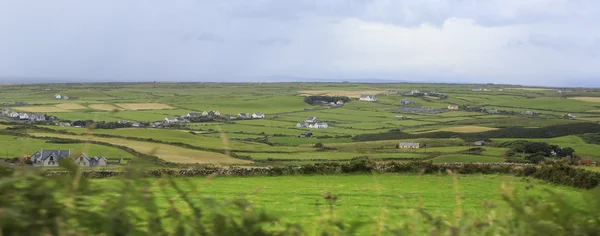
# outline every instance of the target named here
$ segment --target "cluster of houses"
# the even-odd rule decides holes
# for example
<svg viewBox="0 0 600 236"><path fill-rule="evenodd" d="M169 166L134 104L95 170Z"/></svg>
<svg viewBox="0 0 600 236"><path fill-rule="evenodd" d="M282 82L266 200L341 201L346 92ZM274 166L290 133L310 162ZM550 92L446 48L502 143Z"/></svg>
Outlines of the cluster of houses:
<svg viewBox="0 0 600 236"><path fill-rule="evenodd" d="M240 113L236 116L226 115L221 114L219 111L208 110L210 111L206 111L199 113L193 113L195 112L185 114L180 117L170 118L172 117L167 117L162 121L153 123L152 126L155 127L159 127L165 124L183 123L191 121L189 120L191 119L205 117L209 118L210 117L221 117L227 120L246 119L262 119L266 117L264 113L258 112L250 114L251 113Z"/></svg>
<svg viewBox="0 0 600 236"><path fill-rule="evenodd" d="M403 100L400 100L400 104L405 106L406 105L415 104L418 102L405 99L401 99Z"/></svg>
<svg viewBox="0 0 600 236"><path fill-rule="evenodd" d="M475 92L482 92L480 91L487 92L492 91L492 90L484 88L473 88L472 91ZM504 90L500 88L501 89L496 90L501 92Z"/></svg>
<svg viewBox="0 0 600 236"><path fill-rule="evenodd" d="M26 121L37 122L46 121L46 116L42 114L31 113L19 112L14 111L7 108L3 108L0 114L0 116L13 120Z"/></svg>
<svg viewBox="0 0 600 236"><path fill-rule="evenodd" d="M301 128L314 128L321 129L328 128L328 124L324 122L319 121L316 117L306 117L308 118L304 121L298 122L296 125L296 127Z"/></svg>
<svg viewBox="0 0 600 236"><path fill-rule="evenodd" d="M375 95L371 94L361 94L359 98L360 101L375 102L377 101L377 99Z"/></svg>
<svg viewBox="0 0 600 236"><path fill-rule="evenodd" d="M415 107L403 107L399 109L395 112L402 113L416 113L433 114L437 114L447 112L450 110L446 108L435 108Z"/></svg>
<svg viewBox="0 0 600 236"><path fill-rule="evenodd" d="M438 97L442 99L448 98L448 95L443 93L433 92L424 92L417 90L412 90L404 95L409 96L427 96Z"/></svg>
<svg viewBox="0 0 600 236"><path fill-rule="evenodd" d="M54 167L59 166L59 161L62 159L70 159L80 166L85 167L98 167L110 165L121 164L123 160L121 158L116 162L110 162L103 156L99 157L95 156L93 157L89 157L85 154L82 154L76 157L71 157L71 150L47 150L43 149L36 152L30 156L30 160L34 167Z"/></svg>
<svg viewBox="0 0 600 236"><path fill-rule="evenodd" d="M54 99L59 99L68 100L69 98L68 96L59 94L55 94L54 97Z"/></svg>

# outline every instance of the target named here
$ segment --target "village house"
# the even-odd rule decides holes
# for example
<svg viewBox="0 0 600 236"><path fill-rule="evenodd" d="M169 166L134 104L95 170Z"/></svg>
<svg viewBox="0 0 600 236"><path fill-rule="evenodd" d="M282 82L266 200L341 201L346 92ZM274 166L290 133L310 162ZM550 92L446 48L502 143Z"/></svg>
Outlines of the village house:
<svg viewBox="0 0 600 236"><path fill-rule="evenodd" d="M108 160L104 157L99 157L95 156L91 158L89 157L85 154L81 154L79 157L73 158L73 161L78 165L84 167L92 167L103 166L107 166L108 162Z"/></svg>
<svg viewBox="0 0 600 236"><path fill-rule="evenodd" d="M55 94L54 97L54 99L62 99L63 98L62 95L58 94Z"/></svg>
<svg viewBox="0 0 600 236"><path fill-rule="evenodd" d="M19 113L19 119L22 120L29 120L29 115L26 113Z"/></svg>
<svg viewBox="0 0 600 236"><path fill-rule="evenodd" d="M185 118L195 118L200 117L200 114L198 113L188 113L182 116Z"/></svg>
<svg viewBox="0 0 600 236"><path fill-rule="evenodd" d="M164 122L168 124L175 123L179 123L180 121L176 118L172 118L168 117L164 119Z"/></svg>
<svg viewBox="0 0 600 236"><path fill-rule="evenodd" d="M127 120L119 120L118 123L121 124L126 124L131 123Z"/></svg>
<svg viewBox="0 0 600 236"><path fill-rule="evenodd" d="M457 105L449 105L448 108L450 110L459 110L459 106Z"/></svg>
<svg viewBox="0 0 600 236"><path fill-rule="evenodd" d="M71 154L71 150L46 150L42 149L42 150L36 152L30 156L30 160L33 164L34 166L53 167L60 165L58 164L59 160L63 159L64 158L69 158Z"/></svg>
<svg viewBox="0 0 600 236"><path fill-rule="evenodd" d="M132 125L132 127L141 127L141 123L139 122L133 122Z"/></svg>
<svg viewBox="0 0 600 236"><path fill-rule="evenodd" d="M8 115L9 117L14 118L19 118L20 114L20 113L13 111L11 111Z"/></svg>
<svg viewBox="0 0 600 236"><path fill-rule="evenodd" d="M265 118L265 117L264 113L260 113L260 112L258 113L254 113L252 114L252 118L259 119Z"/></svg>
<svg viewBox="0 0 600 236"><path fill-rule="evenodd" d="M564 116L564 117L568 119L576 119L576 116L575 116L570 113Z"/></svg>
<svg viewBox="0 0 600 236"><path fill-rule="evenodd" d="M152 127L155 128L161 127L163 124L164 123L159 121L157 122L152 123Z"/></svg>
<svg viewBox="0 0 600 236"><path fill-rule="evenodd" d="M248 113L239 113L238 116L239 117L242 119L250 119L253 117Z"/></svg>
<svg viewBox="0 0 600 236"><path fill-rule="evenodd" d="M411 95L416 95L422 93L418 90L412 90L408 93Z"/></svg>
<svg viewBox="0 0 600 236"><path fill-rule="evenodd" d="M344 105L344 102L341 100L340 100L336 102L336 105Z"/></svg>
<svg viewBox="0 0 600 236"><path fill-rule="evenodd" d="M482 88L473 88L472 91L477 92L479 92L483 90Z"/></svg>
<svg viewBox="0 0 600 236"><path fill-rule="evenodd" d="M221 116L221 113L217 111L209 110L210 111L206 112L207 116ZM204 113L203 114L204 116Z"/></svg>
<svg viewBox="0 0 600 236"><path fill-rule="evenodd" d="M524 115L529 115L533 116L535 115L539 115L539 113L537 112L535 112L527 110L528 111L523 111L519 114Z"/></svg>
<svg viewBox="0 0 600 236"><path fill-rule="evenodd" d="M484 140L481 140L473 142L473 145L476 146L481 146L485 145L485 141Z"/></svg>
<svg viewBox="0 0 600 236"><path fill-rule="evenodd" d="M420 147L419 143L415 142L400 142L398 146L398 148L403 149L418 149Z"/></svg>
<svg viewBox="0 0 600 236"><path fill-rule="evenodd" d="M317 117L315 117L309 116L308 118L307 116L306 122L309 123L314 123L318 121Z"/></svg>
<svg viewBox="0 0 600 236"><path fill-rule="evenodd" d="M328 128L328 124L324 122L318 122L313 124L312 124L307 127L312 128L323 129Z"/></svg>
<svg viewBox="0 0 600 236"><path fill-rule="evenodd" d="M411 101L406 99L402 99L401 101L400 99L400 104L403 105L416 104L416 101Z"/></svg>
<svg viewBox="0 0 600 236"><path fill-rule="evenodd" d="M58 126L65 127L70 127L71 125L71 123L67 122L58 122Z"/></svg>
<svg viewBox="0 0 600 236"><path fill-rule="evenodd" d="M308 127L309 124L307 122L303 121L299 122L296 124L296 127L300 128L304 128Z"/></svg>
<svg viewBox="0 0 600 236"><path fill-rule="evenodd" d="M29 116L29 120L32 121L37 122L41 121L45 121L46 119L44 115L36 114L30 114Z"/></svg>
<svg viewBox="0 0 600 236"><path fill-rule="evenodd" d="M491 110L485 110L486 113L491 114L499 114L500 112L499 111L494 109L489 109Z"/></svg>
<svg viewBox="0 0 600 236"><path fill-rule="evenodd" d="M374 102L378 100L376 98L375 95L369 94L368 94L361 94L359 100L362 101Z"/></svg>

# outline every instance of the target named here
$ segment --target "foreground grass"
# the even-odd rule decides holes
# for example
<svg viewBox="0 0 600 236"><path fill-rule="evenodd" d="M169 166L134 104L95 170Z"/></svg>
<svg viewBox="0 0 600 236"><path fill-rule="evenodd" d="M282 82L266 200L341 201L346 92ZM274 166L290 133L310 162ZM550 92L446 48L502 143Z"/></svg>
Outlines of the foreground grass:
<svg viewBox="0 0 600 236"><path fill-rule="evenodd" d="M315 224L324 213L330 209L322 195L326 193L336 194L339 198L335 204L335 211L349 221L369 221L373 220L391 222L407 219L399 213L421 204L423 209L434 215L450 215L459 208L474 215L483 214L482 204L496 204L500 211L508 207L501 199L500 190L502 186L511 186L521 192L538 196L548 196L544 189L549 189L567 197L574 204L580 201L578 194L580 190L543 184L536 181L532 183L521 178L510 176L488 175L459 175L456 186L451 176L443 175L438 176L430 175L423 176L404 174L365 174L359 175L252 177L181 178L175 180L185 191L196 193L189 196L192 201L200 202L203 197L218 199L243 198L250 200L253 204L283 218L287 222L299 223L306 228ZM158 206L162 209L169 209L171 197L177 193L173 188L163 185L167 180L157 179L151 191L155 194ZM117 179L101 179L91 181L108 189L91 202L100 203L105 199L118 196L112 189L118 189L122 183ZM456 196L460 198L458 202Z"/></svg>

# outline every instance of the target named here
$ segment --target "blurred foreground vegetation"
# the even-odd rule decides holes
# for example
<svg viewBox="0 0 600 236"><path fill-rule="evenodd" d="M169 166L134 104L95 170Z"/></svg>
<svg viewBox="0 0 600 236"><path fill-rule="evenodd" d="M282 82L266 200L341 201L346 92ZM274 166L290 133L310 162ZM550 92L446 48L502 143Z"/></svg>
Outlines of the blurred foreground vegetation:
<svg viewBox="0 0 600 236"><path fill-rule="evenodd" d="M573 204L560 195L551 193L542 199L538 196L524 196L506 187L501 195L509 208L498 209L494 204L484 205L486 214L475 216L463 211L458 191L455 199L458 206L454 214L447 216L431 215L418 205L408 210L391 210L388 214L401 214L403 221L391 222L370 221L356 222L347 220L336 212L336 203L338 196L334 193L325 193L323 197L330 209L322 215L312 228L308 229L296 224L289 223L255 206L242 198L227 200L204 198L200 201L192 200L192 196L199 194L197 189L184 188L185 183L164 177L170 188L175 189L169 201L169 209L160 209L156 200L157 193L150 191L154 179L140 177L135 170L126 169L124 174L116 178L123 182L122 187L114 189L116 197L105 198L100 205L91 200L103 190L83 176L78 168L66 161L63 165L70 175L46 176L39 169L3 167L0 171L0 228L3 235L215 235L423 235L594 235L600 232L600 192L599 188L583 191L584 204ZM454 178L455 189L458 178ZM448 171L449 176L455 175Z"/></svg>

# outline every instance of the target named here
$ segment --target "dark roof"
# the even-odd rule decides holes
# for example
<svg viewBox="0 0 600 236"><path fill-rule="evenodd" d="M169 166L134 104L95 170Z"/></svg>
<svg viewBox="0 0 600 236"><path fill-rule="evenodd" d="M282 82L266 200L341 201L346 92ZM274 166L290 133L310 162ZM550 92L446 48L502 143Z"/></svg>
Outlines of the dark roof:
<svg viewBox="0 0 600 236"><path fill-rule="evenodd" d="M43 161L44 160L51 156L53 156L59 159L63 158L68 157L70 156L71 152L70 150L46 150L42 149L31 156L33 162Z"/></svg>

